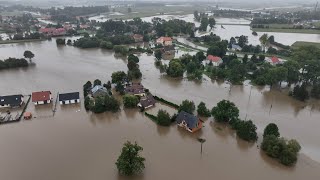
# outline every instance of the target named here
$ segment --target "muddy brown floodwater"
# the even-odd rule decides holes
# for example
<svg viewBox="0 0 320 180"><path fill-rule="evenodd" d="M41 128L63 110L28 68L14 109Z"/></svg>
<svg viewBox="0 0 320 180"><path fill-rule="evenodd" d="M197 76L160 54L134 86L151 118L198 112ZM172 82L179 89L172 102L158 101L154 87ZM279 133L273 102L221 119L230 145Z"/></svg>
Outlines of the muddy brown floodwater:
<svg viewBox="0 0 320 180"><path fill-rule="evenodd" d="M205 127L199 132L195 134L190 134L178 128L174 125L168 128L158 126L137 110L123 110L117 114L107 113L96 115L85 111L83 105L58 106L56 114L52 117L52 105L35 107L32 103L27 108L37 117L29 121L24 121L0 126L0 180L68 180L73 179L82 180L95 179L93 180L119 179L115 165L116 160L124 143L128 140L137 141L144 149L143 154L146 158L146 168L143 176L136 179L160 180L167 179L248 179L315 180L320 179L320 146L319 135L320 119L319 102L312 102L305 104L294 100L278 90L271 91L267 88L259 88L247 86L233 86L229 94L229 85L206 80L201 83L183 80L173 80L161 75L154 65L154 57L141 54L139 63L143 76L142 83L155 94L179 104L183 99L191 99L197 104L203 100L210 108L223 99L228 99L235 102L240 109L242 118L252 119L257 125L260 136L265 126L271 122L278 124L282 136L297 139L303 147L296 166L292 168L287 168L267 157L257 148L257 144L249 144L236 138L233 132L209 119L205 121ZM36 66L25 69L16 69L0 72L0 95L23 93L29 95L32 91L51 90L54 96L59 92L82 91L82 85L88 80L100 79L106 82L114 71L127 69L125 60L115 58L112 52L96 49L85 50L72 47L57 47L54 40L50 41L5 45L0 45L0 59L11 57L22 57L24 50L31 50L36 56L34 60ZM159 108L167 109L171 114L176 111L164 105L158 104L155 108L148 111L155 114ZM200 144L197 140L198 136L205 138L203 156L200 155ZM251 97L249 102L250 90Z"/></svg>

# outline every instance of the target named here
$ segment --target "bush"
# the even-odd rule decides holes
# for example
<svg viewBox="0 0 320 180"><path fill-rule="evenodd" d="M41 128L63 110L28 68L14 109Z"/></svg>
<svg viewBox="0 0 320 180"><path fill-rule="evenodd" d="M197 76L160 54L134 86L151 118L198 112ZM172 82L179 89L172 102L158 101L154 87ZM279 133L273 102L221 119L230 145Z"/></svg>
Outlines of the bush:
<svg viewBox="0 0 320 180"><path fill-rule="evenodd" d="M219 122L228 122L233 119L237 119L239 115L239 110L235 105L235 104L231 102L226 100L223 100L219 102L216 107L213 108L211 112L215 120Z"/></svg>
<svg viewBox="0 0 320 180"><path fill-rule="evenodd" d="M280 136L279 130L277 125L273 123L269 123L271 124L268 124L264 130L264 131L263 137L270 136L268 135L273 135L277 137L281 137Z"/></svg>
<svg viewBox="0 0 320 180"><path fill-rule="evenodd" d="M139 102L139 98L137 96L131 95L126 95L123 97L123 101L124 107L129 108L133 108L137 107L137 105Z"/></svg>
<svg viewBox="0 0 320 180"><path fill-rule="evenodd" d="M15 58L9 58L3 61L0 60L0 70L3 69L8 69L12 68L25 67L29 66L29 65L27 60L23 58L19 59Z"/></svg>
<svg viewBox="0 0 320 180"><path fill-rule="evenodd" d="M164 110L159 110L157 116L157 121L159 125L164 126L169 126L171 123L171 118L168 112Z"/></svg>
<svg viewBox="0 0 320 180"><path fill-rule="evenodd" d="M179 111L184 111L188 113L193 114L194 110L195 110L195 106L193 101L185 100L184 100L180 106L178 111L181 112Z"/></svg>
<svg viewBox="0 0 320 180"><path fill-rule="evenodd" d="M256 130L257 128L250 119L249 121L239 121L236 126L236 128L237 136L242 139L246 141L256 141L258 137L257 136Z"/></svg>
<svg viewBox="0 0 320 180"><path fill-rule="evenodd" d="M56 38L56 44L59 45L65 45L66 43L66 39L62 39L58 38L57 40Z"/></svg>
<svg viewBox="0 0 320 180"><path fill-rule="evenodd" d="M206 106L204 102L200 102L200 103L197 108L197 111L198 115L205 117L210 117L211 115L210 111Z"/></svg>

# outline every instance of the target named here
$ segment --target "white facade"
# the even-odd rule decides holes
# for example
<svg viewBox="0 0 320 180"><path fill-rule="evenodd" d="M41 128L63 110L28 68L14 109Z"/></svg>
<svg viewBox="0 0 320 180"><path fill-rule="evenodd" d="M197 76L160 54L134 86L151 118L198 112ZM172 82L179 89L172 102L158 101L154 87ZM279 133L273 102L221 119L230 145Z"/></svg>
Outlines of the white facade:
<svg viewBox="0 0 320 180"><path fill-rule="evenodd" d="M48 101L39 101L33 103L36 105L50 104L51 102L51 100L46 100ZM50 97L51 99L51 96Z"/></svg>
<svg viewBox="0 0 320 180"><path fill-rule="evenodd" d="M69 104L73 104L80 103L80 99L76 99L72 100L59 101L60 103L60 105L66 104L65 105Z"/></svg>

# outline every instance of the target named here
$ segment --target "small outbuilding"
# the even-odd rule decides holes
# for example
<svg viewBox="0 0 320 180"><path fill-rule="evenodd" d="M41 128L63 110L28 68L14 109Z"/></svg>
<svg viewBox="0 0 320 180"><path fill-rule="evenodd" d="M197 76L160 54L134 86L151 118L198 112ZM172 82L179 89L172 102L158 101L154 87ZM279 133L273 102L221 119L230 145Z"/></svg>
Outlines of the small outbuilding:
<svg viewBox="0 0 320 180"><path fill-rule="evenodd" d="M32 113L30 112L25 112L24 115L23 115L25 120L30 120L32 117Z"/></svg>
<svg viewBox="0 0 320 180"><path fill-rule="evenodd" d="M156 102L156 101L152 95L153 94L150 94L145 97L142 97L140 100L139 105L138 103L138 107L146 109L154 106Z"/></svg>
<svg viewBox="0 0 320 180"><path fill-rule="evenodd" d="M69 93L59 94L59 102L61 105L70 104L80 103L80 93L78 92L73 92Z"/></svg>

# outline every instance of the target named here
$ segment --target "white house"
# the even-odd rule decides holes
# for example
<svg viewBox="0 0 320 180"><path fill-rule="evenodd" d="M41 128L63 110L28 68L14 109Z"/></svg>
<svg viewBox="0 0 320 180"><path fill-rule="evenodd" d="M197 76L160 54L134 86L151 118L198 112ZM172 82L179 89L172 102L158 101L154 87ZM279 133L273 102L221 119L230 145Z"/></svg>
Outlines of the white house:
<svg viewBox="0 0 320 180"><path fill-rule="evenodd" d="M43 91L39 92L33 92L32 95L32 102L36 105L46 104L50 104L52 99L51 92L49 91Z"/></svg>
<svg viewBox="0 0 320 180"><path fill-rule="evenodd" d="M267 58L264 60L272 65L282 64L281 63L281 62L278 57L274 56L275 57Z"/></svg>
<svg viewBox="0 0 320 180"><path fill-rule="evenodd" d="M213 66L218 66L223 63L223 60L221 58L217 56L209 55L206 60L206 64L209 64L211 62Z"/></svg>
<svg viewBox="0 0 320 180"><path fill-rule="evenodd" d="M62 105L67 104L71 104L80 103L80 93L78 92L73 92L69 93L59 94L59 103Z"/></svg>
<svg viewBox="0 0 320 180"><path fill-rule="evenodd" d="M158 44L162 44L164 46L171 46L172 44L172 38L170 37L161 37L157 39L156 42Z"/></svg>
<svg viewBox="0 0 320 180"><path fill-rule="evenodd" d="M0 96L0 108L7 108L18 107L22 105L24 101L24 99L23 95L10 95L8 96Z"/></svg>

